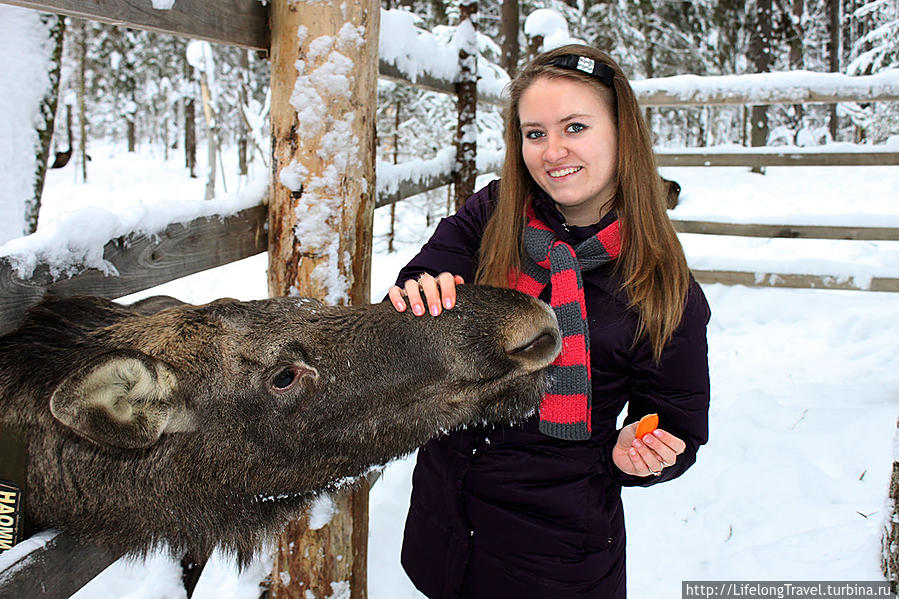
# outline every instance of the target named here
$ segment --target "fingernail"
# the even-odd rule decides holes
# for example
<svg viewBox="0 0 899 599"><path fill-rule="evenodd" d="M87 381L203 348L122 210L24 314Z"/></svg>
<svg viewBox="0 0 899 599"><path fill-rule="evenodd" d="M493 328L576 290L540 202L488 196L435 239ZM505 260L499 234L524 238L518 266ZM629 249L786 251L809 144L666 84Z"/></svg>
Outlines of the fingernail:
<svg viewBox="0 0 899 599"><path fill-rule="evenodd" d="M637 454L636 450L632 448L629 450L629 454L632 456L636 456Z"/></svg>
<svg viewBox="0 0 899 599"><path fill-rule="evenodd" d="M405 311L406 307L405 303L403 302L396 302L395 305L396 309L401 312Z"/></svg>
<svg viewBox="0 0 899 599"><path fill-rule="evenodd" d="M424 310L423 306L417 304L413 306L413 312L416 316L420 316L424 314Z"/></svg>
<svg viewBox="0 0 899 599"><path fill-rule="evenodd" d="M656 429L653 431L653 435L659 438L661 438L663 434L663 433L660 429Z"/></svg>
<svg viewBox="0 0 899 599"><path fill-rule="evenodd" d="M447 309L451 309L453 306L453 302L451 299L447 298L446 300L445 298L444 304Z"/></svg>
<svg viewBox="0 0 899 599"><path fill-rule="evenodd" d="M642 441L647 444L653 444L655 440L654 436L648 435L648 434L643 437Z"/></svg>
<svg viewBox="0 0 899 599"><path fill-rule="evenodd" d="M643 444L640 439L635 439L633 443L634 447L638 448L643 447Z"/></svg>
<svg viewBox="0 0 899 599"><path fill-rule="evenodd" d="M439 305L435 304L430 306L431 315L436 316L440 314L440 309Z"/></svg>

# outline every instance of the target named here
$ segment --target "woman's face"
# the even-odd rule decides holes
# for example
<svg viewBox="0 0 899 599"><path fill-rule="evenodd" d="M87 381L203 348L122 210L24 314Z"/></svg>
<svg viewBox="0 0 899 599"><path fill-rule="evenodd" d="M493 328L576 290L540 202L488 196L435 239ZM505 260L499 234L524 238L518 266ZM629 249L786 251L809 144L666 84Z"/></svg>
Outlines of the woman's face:
<svg viewBox="0 0 899 599"><path fill-rule="evenodd" d="M555 202L568 224L583 226L597 222L611 207L617 184L617 130L611 108L596 89L586 84L566 78L539 78L524 91L519 101L519 110L523 159L532 178Z"/></svg>

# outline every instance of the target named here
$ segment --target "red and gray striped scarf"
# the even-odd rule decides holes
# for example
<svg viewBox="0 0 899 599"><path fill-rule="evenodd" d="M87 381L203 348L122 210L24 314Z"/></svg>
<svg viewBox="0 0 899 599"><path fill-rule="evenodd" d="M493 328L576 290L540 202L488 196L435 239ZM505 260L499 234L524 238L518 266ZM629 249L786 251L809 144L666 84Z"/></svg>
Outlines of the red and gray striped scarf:
<svg viewBox="0 0 899 599"><path fill-rule="evenodd" d="M616 258L620 251L620 234L617 220L574 247L558 239L550 227L538 218L529 204L527 211L527 221L523 235L525 252L521 271L517 277L515 289L536 297L550 284L550 304L556 314L562 334L563 350L549 369L549 387L540 404L539 430L546 435L567 440L589 440L591 433L591 407L592 395L590 373L589 335L583 286L582 273L598 267Z"/></svg>

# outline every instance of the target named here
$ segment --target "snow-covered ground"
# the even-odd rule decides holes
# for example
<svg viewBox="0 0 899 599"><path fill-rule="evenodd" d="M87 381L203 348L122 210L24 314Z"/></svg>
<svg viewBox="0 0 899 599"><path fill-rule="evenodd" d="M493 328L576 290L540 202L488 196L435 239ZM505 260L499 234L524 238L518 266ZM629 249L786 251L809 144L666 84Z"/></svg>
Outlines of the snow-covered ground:
<svg viewBox="0 0 899 599"><path fill-rule="evenodd" d="M899 300L898 294L749 288L711 285L704 287L713 311L709 334L712 385L711 440L700 452L697 464L680 479L648 489L626 489L629 594L633 597L680 597L680 580L724 579L789 580L879 580L880 533L886 513L886 497L899 404ZM682 201L673 218L816 224L896 224L899 219L899 167L782 167L760 176L739 168L670 168L664 173L683 185ZM70 209L89 204L123 212L145 203L203 197L203 181L185 178L180 156L166 163L151 153L129 157L109 148L93 150L89 185L75 184L72 168L49 172L42 216L45 223ZM693 235L682 237L691 263L702 267L775 259L799 272L820 267L820 261L883 276L898 276L899 242L826 242L725 239L714 241ZM369 596L373 599L419 598L397 563L413 465L412 457L390 464L370 495ZM183 597L177 564L159 554L144 562L119 561L76 595L80 599L154 599ZM264 255L171 283L154 291L198 303L225 295L247 300L266 296ZM398 206L397 252L387 255L385 237L388 209L377 210L372 295L378 301L398 270L428 237L422 211L404 202ZM256 599L258 580L268 571L265 555L240 576L227 559L218 555L206 569L194 595L199 599Z"/></svg>

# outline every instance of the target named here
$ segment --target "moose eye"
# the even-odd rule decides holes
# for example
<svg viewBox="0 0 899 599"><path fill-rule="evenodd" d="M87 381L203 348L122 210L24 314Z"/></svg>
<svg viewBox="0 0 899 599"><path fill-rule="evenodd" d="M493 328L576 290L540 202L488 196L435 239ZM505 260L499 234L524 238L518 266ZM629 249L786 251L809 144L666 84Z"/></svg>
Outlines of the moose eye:
<svg viewBox="0 0 899 599"><path fill-rule="evenodd" d="M289 367L282 370L275 375L272 380L272 387L277 390L286 390L293 384L297 377L297 372L295 368Z"/></svg>

